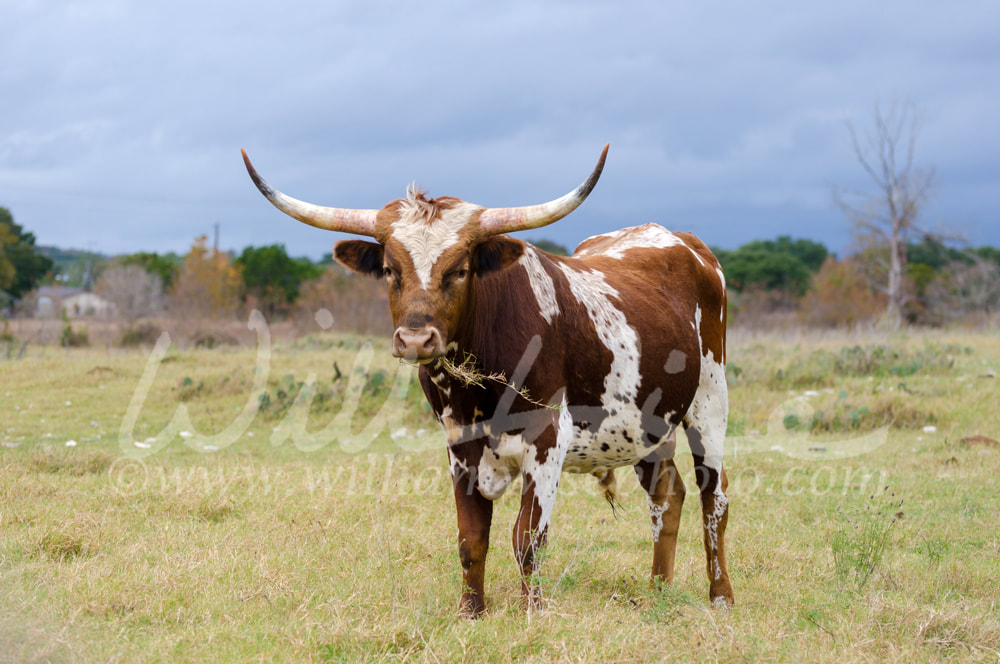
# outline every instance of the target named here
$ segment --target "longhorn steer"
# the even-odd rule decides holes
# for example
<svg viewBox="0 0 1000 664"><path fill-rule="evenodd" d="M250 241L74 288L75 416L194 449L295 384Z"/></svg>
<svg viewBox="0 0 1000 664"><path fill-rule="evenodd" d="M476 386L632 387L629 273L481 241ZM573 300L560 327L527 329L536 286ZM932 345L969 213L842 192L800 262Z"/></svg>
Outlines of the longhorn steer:
<svg viewBox="0 0 1000 664"><path fill-rule="evenodd" d="M726 564L724 538L728 512L723 454L728 408L725 370L726 286L718 261L697 237L648 224L586 239L569 258L550 255L504 233L547 225L567 215L587 197L601 175L607 151L606 145L596 168L578 189L550 203L522 208L487 209L450 197L431 199L415 189L377 211L321 207L290 198L270 187L242 155L256 186L281 211L312 226L373 237L378 243L350 240L335 245L336 259L355 271L386 279L394 325L393 354L418 363L423 391L445 431L458 516L459 553L463 574L462 612L476 616L484 611L484 574L494 502L517 475L522 477L521 506L513 531L513 547L521 572L523 598L529 606L540 602L539 588L531 579L551 518L561 471L593 473L613 498L615 468L631 464L647 496L653 528L653 581L671 581L684 486L674 463L674 428L683 423L690 444L701 501L711 604L732 605L733 595ZM510 383L468 384L447 367L473 357L481 373L505 375Z"/></svg>

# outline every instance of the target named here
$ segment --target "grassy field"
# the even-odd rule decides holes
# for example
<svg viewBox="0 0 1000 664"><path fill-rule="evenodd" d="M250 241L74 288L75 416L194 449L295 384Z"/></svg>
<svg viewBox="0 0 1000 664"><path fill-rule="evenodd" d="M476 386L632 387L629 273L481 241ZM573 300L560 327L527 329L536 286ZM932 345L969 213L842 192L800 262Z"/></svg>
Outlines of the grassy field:
<svg viewBox="0 0 1000 664"><path fill-rule="evenodd" d="M693 661L885 662L996 661L1000 658L1000 452L995 441L1000 435L1000 337L962 332L905 333L884 336L808 335L761 336L732 333L730 344L731 416L727 466L730 478L729 562L737 603L732 610L709 609L697 501L685 505L674 586L657 592L647 587L651 548L646 502L629 472L619 470L623 509L613 516L590 477L565 476L541 573L546 609L524 615L509 541L519 493L514 486L498 504L487 581L488 616L474 623L456 616L460 581L453 506L442 441L409 370L392 361L385 341L323 335L256 349L120 351L29 347L26 357L0 363L0 661L231 661L632 662ZM689 487L694 481L689 454L678 454Z"/></svg>

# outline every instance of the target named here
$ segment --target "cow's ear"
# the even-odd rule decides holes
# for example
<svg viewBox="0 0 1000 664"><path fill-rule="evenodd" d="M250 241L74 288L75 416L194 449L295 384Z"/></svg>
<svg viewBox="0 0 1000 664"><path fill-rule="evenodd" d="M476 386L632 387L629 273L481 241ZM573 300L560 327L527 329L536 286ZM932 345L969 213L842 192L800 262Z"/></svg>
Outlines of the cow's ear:
<svg viewBox="0 0 1000 664"><path fill-rule="evenodd" d="M358 240L348 240L339 242L335 245L334 256L340 263L352 270L361 274L381 278L383 274L384 247L380 244Z"/></svg>
<svg viewBox="0 0 1000 664"><path fill-rule="evenodd" d="M523 254L526 245L523 241L501 235L492 237L477 246L473 253L473 271L480 276L504 269L515 263Z"/></svg>

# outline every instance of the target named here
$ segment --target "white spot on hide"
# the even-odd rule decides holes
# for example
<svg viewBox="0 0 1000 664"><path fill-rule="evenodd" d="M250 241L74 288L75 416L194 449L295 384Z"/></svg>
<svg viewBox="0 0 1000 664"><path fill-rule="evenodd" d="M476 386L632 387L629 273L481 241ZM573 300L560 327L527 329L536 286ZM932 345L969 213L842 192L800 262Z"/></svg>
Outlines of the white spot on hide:
<svg viewBox="0 0 1000 664"><path fill-rule="evenodd" d="M618 259L622 259L627 251L634 248L666 248L683 244L681 240L671 232L659 225L650 223L641 226L626 228L609 233L588 238L588 240L605 240L602 244L590 249L584 249L575 256L599 255Z"/></svg>
<svg viewBox="0 0 1000 664"><path fill-rule="evenodd" d="M662 505L657 505L647 493L647 498L650 514L652 521L653 541L658 542L663 526L663 514L670 508L666 502Z"/></svg>
<svg viewBox="0 0 1000 664"><path fill-rule="evenodd" d="M600 467L605 468L633 464L648 454L652 448L642 447L643 415L637 402L640 382L640 352L638 335L617 304L619 297L618 291L607 283L602 273L590 270L576 270L565 264L558 264L569 284L572 294L585 308L599 340L612 354L611 368L604 380L601 408L608 415L600 421L600 425L578 430L566 457L566 469L575 472L591 472ZM660 440L669 439L669 430Z"/></svg>
<svg viewBox="0 0 1000 664"><path fill-rule="evenodd" d="M519 261L520 264L525 270L540 313L547 323L551 323L555 315L559 313L559 309L553 281L542 265L534 247L528 246Z"/></svg>

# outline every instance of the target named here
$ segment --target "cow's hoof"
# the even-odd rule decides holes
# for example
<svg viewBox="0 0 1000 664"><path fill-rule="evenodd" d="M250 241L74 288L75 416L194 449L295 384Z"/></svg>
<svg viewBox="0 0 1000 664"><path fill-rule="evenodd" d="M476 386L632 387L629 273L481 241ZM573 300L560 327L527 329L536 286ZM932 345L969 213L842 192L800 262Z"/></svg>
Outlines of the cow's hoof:
<svg viewBox="0 0 1000 664"><path fill-rule="evenodd" d="M472 620L482 617L485 613L485 606L481 599L477 595L463 596L460 605L460 617Z"/></svg>
<svg viewBox="0 0 1000 664"><path fill-rule="evenodd" d="M716 609L727 609L732 608L734 604L734 600L732 598L728 598L724 596L717 596L711 600L711 606Z"/></svg>

